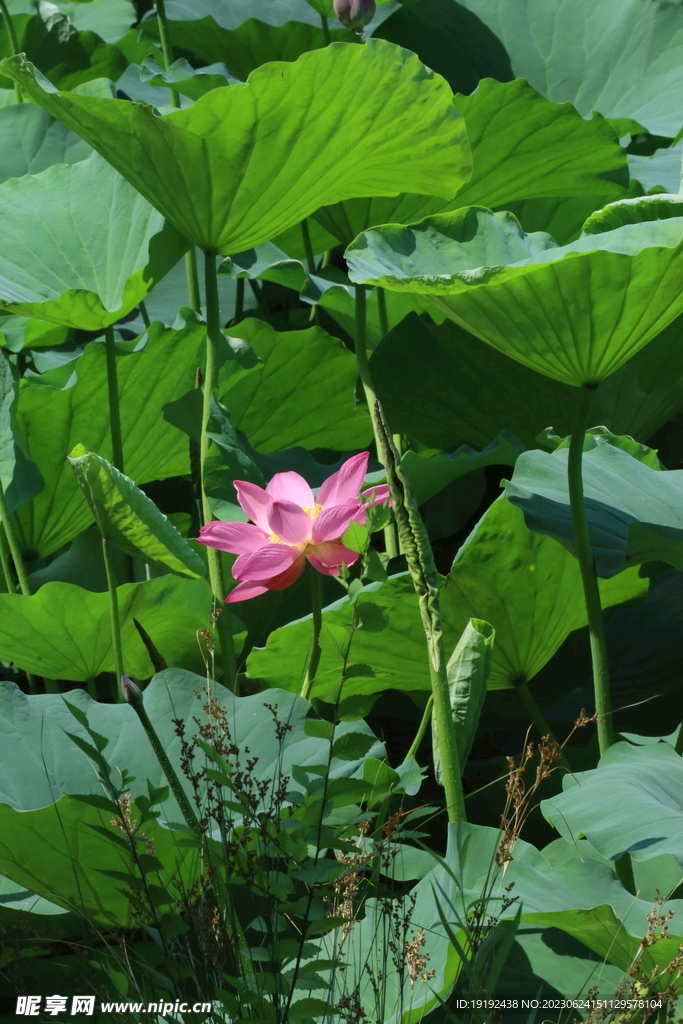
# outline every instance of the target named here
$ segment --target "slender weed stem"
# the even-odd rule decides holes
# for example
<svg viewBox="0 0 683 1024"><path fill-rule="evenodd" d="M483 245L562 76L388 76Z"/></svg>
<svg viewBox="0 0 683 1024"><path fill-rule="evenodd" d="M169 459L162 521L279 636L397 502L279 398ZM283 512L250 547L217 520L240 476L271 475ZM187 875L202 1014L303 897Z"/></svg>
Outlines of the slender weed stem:
<svg viewBox="0 0 683 1024"><path fill-rule="evenodd" d="M315 678L321 657L320 636L322 621L322 576L309 564L307 570L309 576L311 595L313 633L313 641L311 654L300 696L309 699L313 682Z"/></svg>
<svg viewBox="0 0 683 1024"><path fill-rule="evenodd" d="M568 485L571 513L577 557L582 579L590 639L599 746L602 755L614 742L615 738L611 714L608 661L603 617L596 571L587 522L582 472L583 446L596 386L584 386L582 402L571 438L568 460Z"/></svg>
<svg viewBox="0 0 683 1024"><path fill-rule="evenodd" d="M109 413L112 444L112 462L116 469L124 473L124 464L119 395L116 359L116 352L113 326L105 328L105 343Z"/></svg>
<svg viewBox="0 0 683 1024"><path fill-rule="evenodd" d="M204 382L202 432L200 446L200 455L202 490L202 506L204 523L211 522L214 518L209 505L205 483L205 464L211 442L207 435L207 428L210 416L211 398L218 385L218 364L221 336L216 255L207 253L205 257L205 279L207 332L206 365ZM229 617L222 607L226 594L226 588L220 552L212 547L207 547L210 581L216 605L217 618L216 623L219 638L224 684L232 690L237 684L237 664Z"/></svg>
<svg viewBox="0 0 683 1024"><path fill-rule="evenodd" d="M562 749L557 741L551 727L531 691L527 681L523 680L516 684L515 688L526 711L542 737L548 736L552 742L556 744L558 751ZM572 771L564 753L561 753L556 762L567 771Z"/></svg>

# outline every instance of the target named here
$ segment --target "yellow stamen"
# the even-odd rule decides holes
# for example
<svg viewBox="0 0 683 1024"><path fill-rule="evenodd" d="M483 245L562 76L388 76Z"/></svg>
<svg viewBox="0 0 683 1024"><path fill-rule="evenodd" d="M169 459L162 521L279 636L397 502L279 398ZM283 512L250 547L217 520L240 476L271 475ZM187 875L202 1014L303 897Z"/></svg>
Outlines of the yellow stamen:
<svg viewBox="0 0 683 1024"><path fill-rule="evenodd" d="M324 506L316 502L313 507L309 506L302 506L303 510L309 515L312 521L316 521L315 520L323 510Z"/></svg>

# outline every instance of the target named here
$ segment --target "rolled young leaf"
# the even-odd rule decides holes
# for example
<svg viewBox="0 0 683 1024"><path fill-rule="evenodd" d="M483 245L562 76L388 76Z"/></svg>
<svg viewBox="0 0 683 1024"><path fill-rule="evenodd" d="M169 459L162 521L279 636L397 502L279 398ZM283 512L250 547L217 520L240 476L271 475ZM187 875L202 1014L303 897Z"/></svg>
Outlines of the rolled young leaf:
<svg viewBox="0 0 683 1024"><path fill-rule="evenodd" d="M451 706L455 723L460 763L465 765L473 743L485 698L491 665L491 655L495 637L495 629L488 623L479 619L470 619L447 664L447 670ZM433 758L436 780L442 785L442 771L440 750L432 717L432 740Z"/></svg>
<svg viewBox="0 0 683 1024"><path fill-rule="evenodd" d="M131 556L147 562L160 562L179 574L194 577L205 576L204 563L156 505L133 482L104 459L78 444L68 458L77 480L90 506L101 533Z"/></svg>

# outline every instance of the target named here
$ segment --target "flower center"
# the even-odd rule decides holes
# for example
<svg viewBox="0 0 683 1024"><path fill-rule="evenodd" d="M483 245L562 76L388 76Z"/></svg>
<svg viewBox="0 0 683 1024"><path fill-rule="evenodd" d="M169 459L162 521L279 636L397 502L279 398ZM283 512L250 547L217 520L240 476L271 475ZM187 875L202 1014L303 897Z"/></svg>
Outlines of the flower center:
<svg viewBox="0 0 683 1024"><path fill-rule="evenodd" d="M309 515L312 521L316 521L315 520L323 510L324 506L316 502L313 507L309 506L302 506L303 510Z"/></svg>

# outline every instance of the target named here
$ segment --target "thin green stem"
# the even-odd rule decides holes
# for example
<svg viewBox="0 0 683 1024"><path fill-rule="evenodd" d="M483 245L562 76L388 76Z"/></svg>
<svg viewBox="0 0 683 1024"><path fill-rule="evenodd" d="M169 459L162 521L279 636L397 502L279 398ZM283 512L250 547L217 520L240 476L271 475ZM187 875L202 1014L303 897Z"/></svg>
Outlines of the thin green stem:
<svg viewBox="0 0 683 1024"><path fill-rule="evenodd" d="M330 44L331 40L331 36L327 18L321 13L321 22L324 40L326 46Z"/></svg>
<svg viewBox="0 0 683 1024"><path fill-rule="evenodd" d="M11 55L17 55L20 51L15 29L11 16L4 0L0 0L0 13L4 19L11 51ZM17 104L21 104L23 100L21 89L17 82L14 86L15 98Z"/></svg>
<svg viewBox="0 0 683 1024"><path fill-rule="evenodd" d="M10 560L10 555L4 528L0 521L0 564L2 568L6 591L11 594L17 593L13 578Z"/></svg>
<svg viewBox="0 0 683 1024"><path fill-rule="evenodd" d="M31 592L21 550L14 531L7 506L3 487L0 480L0 520L4 527L5 534L14 565L21 592L23 596L29 596Z"/></svg>
<svg viewBox="0 0 683 1024"><path fill-rule="evenodd" d="M192 246L185 255L185 264L188 299L189 306L197 313L201 315L202 311L198 271L195 246Z"/></svg>
<svg viewBox="0 0 683 1024"><path fill-rule="evenodd" d="M139 305L139 309L146 329L149 329L151 321L144 301L140 301Z"/></svg>
<svg viewBox="0 0 683 1024"><path fill-rule="evenodd" d="M173 51L170 42L168 27L168 23L165 6L165 0L156 0L155 5L157 11L159 26L159 32L161 47L165 68L167 72L173 63ZM169 87L169 93L170 105L176 108L180 108L180 100L179 95L176 91Z"/></svg>
<svg viewBox="0 0 683 1024"><path fill-rule="evenodd" d="M301 229L306 258L308 272L311 276L316 272L316 268L314 256L307 219L304 219L301 223ZM310 319L318 325L319 319L319 313L317 303L311 307L310 314Z"/></svg>
<svg viewBox="0 0 683 1024"><path fill-rule="evenodd" d="M204 523L211 522L214 517L208 502L205 481L206 459L211 443L207 435L207 429L210 416L212 396L218 385L218 362L221 337L219 296L216 272L216 254L205 253L205 280L207 335L206 364L203 391L203 414L200 447L200 458L202 489L202 506ZM232 689L237 686L237 664L229 617L223 608L226 590L223 568L219 551L211 547L207 547L210 580L218 614L216 623L220 643L221 659L225 685Z"/></svg>
<svg viewBox="0 0 683 1024"><path fill-rule="evenodd" d="M116 580L109 547L109 542L106 536L102 535L102 548L109 596L112 643L114 657L116 681L115 689L116 701L122 702L121 688L121 679L124 674L124 669L118 601L116 586Z"/></svg>
<svg viewBox="0 0 683 1024"><path fill-rule="evenodd" d="M430 722L433 709L434 700L433 695L430 695L424 710L422 718L412 744L405 757L403 763L407 762L411 757L415 758Z"/></svg>
<svg viewBox="0 0 683 1024"><path fill-rule="evenodd" d="M240 322L244 314L245 278L238 278L236 282L235 307L234 323Z"/></svg>
<svg viewBox="0 0 683 1024"><path fill-rule="evenodd" d="M615 738L611 714L611 707L607 650L598 582L587 522L582 473L583 446L596 386L584 386L583 399L571 438L568 459L568 486L575 545L582 579L590 639L599 746L602 755L614 742Z"/></svg>
<svg viewBox="0 0 683 1024"><path fill-rule="evenodd" d="M43 681L45 686L45 690L47 694L58 694L62 692L56 679L44 676Z"/></svg>
<svg viewBox="0 0 683 1024"><path fill-rule="evenodd" d="M556 744L558 750L562 749L557 741L551 727L532 693L529 688L528 682L523 681L516 684L515 688L526 711L542 737L548 736L552 742ZM572 771L564 753L560 753L557 763L567 771Z"/></svg>
<svg viewBox="0 0 683 1024"><path fill-rule="evenodd" d="M311 597L313 633L313 642L311 654L300 696L306 699L310 699L310 693L317 671L321 657L320 636L322 624L322 576L309 564L307 570L309 574Z"/></svg>
<svg viewBox="0 0 683 1024"><path fill-rule="evenodd" d="M380 287L376 289L377 295L377 299L380 328L380 335L382 339L389 333L388 318L386 300L386 293L384 289Z"/></svg>
<svg viewBox="0 0 683 1024"><path fill-rule="evenodd" d="M383 462L382 449L377 430L374 413L377 397L367 355L367 336L366 332L367 298L365 286L361 285L355 285L355 351L358 370L373 426L377 455ZM384 529L385 551L390 560L399 554L399 548L396 529L393 523Z"/></svg>
<svg viewBox="0 0 683 1024"><path fill-rule="evenodd" d="M98 699L97 689L95 679L91 677L86 680L86 685L87 691L92 700L97 701Z"/></svg>
<svg viewBox="0 0 683 1024"><path fill-rule="evenodd" d="M120 472L124 473L124 464L117 371L115 342L113 326L105 328L105 341L108 397L110 425L112 442L113 464Z"/></svg>
<svg viewBox="0 0 683 1024"><path fill-rule="evenodd" d="M163 771L167 781L179 807L187 826L201 842L202 836L197 817L174 769L167 755L163 745L141 701L131 703L146 733L155 755Z"/></svg>

